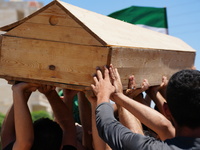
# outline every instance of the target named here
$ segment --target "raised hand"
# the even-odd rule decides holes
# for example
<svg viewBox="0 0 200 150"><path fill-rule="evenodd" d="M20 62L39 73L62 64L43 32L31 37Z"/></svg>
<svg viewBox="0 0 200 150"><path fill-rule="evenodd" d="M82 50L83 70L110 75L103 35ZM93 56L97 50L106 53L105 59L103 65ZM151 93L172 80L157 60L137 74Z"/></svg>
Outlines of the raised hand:
<svg viewBox="0 0 200 150"><path fill-rule="evenodd" d="M104 78L102 72L99 70L97 70L97 76L96 76L93 78L95 83L96 84L92 84L91 86L95 95L97 96L97 103L106 102L108 102L111 94L115 92L115 86L113 86L110 80L109 72L107 68L105 66L104 69Z"/></svg>
<svg viewBox="0 0 200 150"><path fill-rule="evenodd" d="M126 95L131 98L133 99L137 97L138 95L147 90L150 86L150 85L147 79L144 79L141 85L141 88L136 88L137 84L136 86L136 83L134 75L131 75L129 78L128 88L125 92L125 96Z"/></svg>
<svg viewBox="0 0 200 150"><path fill-rule="evenodd" d="M115 67L111 64L109 68L110 73L110 77L112 81L112 83L115 88L115 93L123 93L123 89L122 84L119 73L118 72L117 68L113 68Z"/></svg>
<svg viewBox="0 0 200 150"><path fill-rule="evenodd" d="M16 84L12 86L12 90L19 90L25 92L31 92L36 91L39 86L38 84L32 83L28 83L23 82Z"/></svg>
<svg viewBox="0 0 200 150"><path fill-rule="evenodd" d="M56 89L55 88L54 86L46 85L40 85L40 88L39 86L38 91L44 94L44 95L48 95L49 94Z"/></svg>

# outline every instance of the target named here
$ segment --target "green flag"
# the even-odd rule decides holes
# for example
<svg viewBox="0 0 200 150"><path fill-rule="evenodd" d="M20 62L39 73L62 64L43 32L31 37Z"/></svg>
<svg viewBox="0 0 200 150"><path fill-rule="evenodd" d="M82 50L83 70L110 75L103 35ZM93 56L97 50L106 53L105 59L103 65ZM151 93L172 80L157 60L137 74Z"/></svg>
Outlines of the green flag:
<svg viewBox="0 0 200 150"><path fill-rule="evenodd" d="M144 27L156 31L167 34L168 32L168 26L167 21L166 8L145 7L132 6L115 12L107 16L117 19L130 23Z"/></svg>

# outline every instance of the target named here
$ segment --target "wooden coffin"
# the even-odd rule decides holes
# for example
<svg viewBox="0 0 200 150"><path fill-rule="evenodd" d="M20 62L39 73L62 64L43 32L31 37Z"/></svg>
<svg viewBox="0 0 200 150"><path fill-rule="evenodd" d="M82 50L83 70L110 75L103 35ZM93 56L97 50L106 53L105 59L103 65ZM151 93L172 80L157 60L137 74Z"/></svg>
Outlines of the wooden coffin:
<svg viewBox="0 0 200 150"><path fill-rule="evenodd" d="M59 1L52 1L51 3L29 16L19 21L7 26L0 28L1 31L7 32L1 36L0 49L0 77L8 80L19 81L24 81L47 84L67 88L82 90L88 89L93 81L92 75L96 72L96 67L112 64L118 69L125 89L127 87L128 79L130 75L134 74L138 83L141 83L144 78L148 79L151 85L156 85L160 84L163 75L169 77L174 73L181 69L190 68L194 65L195 54L195 50L179 39L174 37L146 29L105 16Z"/></svg>

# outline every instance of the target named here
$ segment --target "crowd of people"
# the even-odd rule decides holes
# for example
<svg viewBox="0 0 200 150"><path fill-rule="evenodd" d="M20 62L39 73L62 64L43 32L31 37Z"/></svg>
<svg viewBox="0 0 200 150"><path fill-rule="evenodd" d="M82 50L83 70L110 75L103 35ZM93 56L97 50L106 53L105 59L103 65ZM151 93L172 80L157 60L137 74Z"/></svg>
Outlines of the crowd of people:
<svg viewBox="0 0 200 150"><path fill-rule="evenodd" d="M157 86L151 86L146 78L142 81L140 88L136 88L138 83L133 74L129 77L127 89L123 89L119 73L117 69L111 65L108 67L104 67L104 70L97 69L96 75L93 78L95 83L91 85L92 91L76 91L68 89L63 89L64 98L61 98L56 90L53 86L22 82L12 86L13 96L13 103L6 116L2 125L1 138L2 146L3 150L82 150L157 150L182 150L180 149L196 150L200 149L200 71L193 69L182 70L176 73L168 80L165 76L161 77L161 84ZM54 115L54 121L43 117L33 123L27 103L32 92L37 90L44 94L51 105ZM76 123L73 116L73 101L75 96L78 96L78 103L80 120L80 124ZM155 107L150 106L153 100Z"/></svg>

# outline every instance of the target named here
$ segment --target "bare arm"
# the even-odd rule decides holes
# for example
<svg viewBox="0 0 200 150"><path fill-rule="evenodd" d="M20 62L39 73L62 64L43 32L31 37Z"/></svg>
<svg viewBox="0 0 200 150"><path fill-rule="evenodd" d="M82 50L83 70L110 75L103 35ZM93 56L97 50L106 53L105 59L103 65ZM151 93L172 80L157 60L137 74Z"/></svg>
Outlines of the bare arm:
<svg viewBox="0 0 200 150"><path fill-rule="evenodd" d="M86 95L91 104L92 118L92 134L93 142L93 146L95 150L104 150L108 149L107 150L111 148L102 140L98 134L98 131L96 125L96 118L95 111L97 106L97 102L96 99L90 91L86 91Z"/></svg>
<svg viewBox="0 0 200 150"><path fill-rule="evenodd" d="M92 150L93 149L92 144L92 137L91 132L92 128L91 117L91 107L89 102L87 98L86 97L84 92L79 92L78 95L79 107L79 111L81 123L82 124L83 132L82 143L85 148L89 150Z"/></svg>
<svg viewBox="0 0 200 150"><path fill-rule="evenodd" d="M29 83L21 83L17 84L12 87L13 91L14 110L14 120L16 136L16 140L13 147L13 150L30 150L32 146L34 139L34 134L32 121L29 109L27 103L29 95L30 97L30 92L34 91L37 89L37 85Z"/></svg>
<svg viewBox="0 0 200 150"><path fill-rule="evenodd" d="M123 107L119 105L118 104L118 108L119 120L123 125L132 131L132 132L137 133L144 135L142 127L140 120L139 120L131 113L126 109Z"/></svg>
<svg viewBox="0 0 200 150"><path fill-rule="evenodd" d="M122 94L117 94L115 97L115 102L122 106L132 113L133 114L144 124L156 132L162 140L168 139L169 138L173 138L175 135L175 130L170 121L164 116L155 110L136 101L134 101L126 96Z"/></svg>
<svg viewBox="0 0 200 150"><path fill-rule="evenodd" d="M166 104L166 100L165 99L158 90L158 88L156 87L150 87L146 92L149 97L153 100L158 108L158 109L160 112L161 113L164 115L165 114L164 111L163 106L165 102Z"/></svg>
<svg viewBox="0 0 200 150"><path fill-rule="evenodd" d="M164 103L166 103L166 99L165 101L166 95L166 89L168 82L168 81L167 77L163 76L162 79L162 81L160 85L158 86L154 86L149 88L146 92L149 97L153 100L158 108L158 109L160 112L161 113L164 115L165 115L164 107Z"/></svg>
<svg viewBox="0 0 200 150"><path fill-rule="evenodd" d="M112 96L113 100L118 104L125 108L133 114L144 124L156 132L160 137L163 140L174 137L175 133L175 130L170 121L164 116L158 112L153 109L138 102L131 99L123 94L122 90L117 90L116 91ZM113 78L113 83L116 88L117 89L122 89L122 87L120 77L117 70L112 65L110 68L111 76L112 80Z"/></svg>
<svg viewBox="0 0 200 150"><path fill-rule="evenodd" d="M125 126L135 133L144 134L143 131L142 126L140 120L137 118L131 113L123 107L117 104L119 117L119 121ZM149 84L147 80L145 78L144 81L143 80L142 84L141 88L137 89L135 89L136 85L136 81L134 76L133 75L129 77L128 88L125 92L124 92L126 96L131 97L129 98L134 99L143 104L147 105L144 100L141 94L143 92L149 88ZM120 90L119 91L120 93Z"/></svg>

